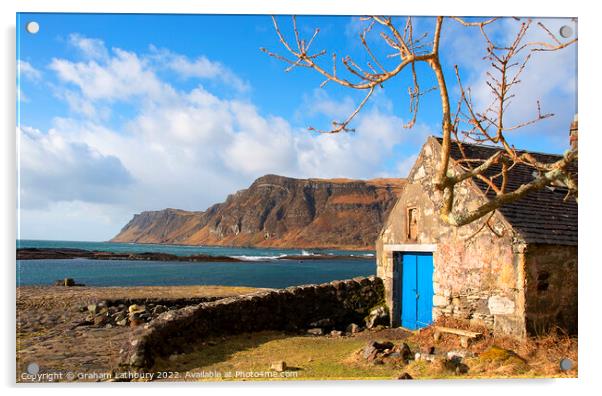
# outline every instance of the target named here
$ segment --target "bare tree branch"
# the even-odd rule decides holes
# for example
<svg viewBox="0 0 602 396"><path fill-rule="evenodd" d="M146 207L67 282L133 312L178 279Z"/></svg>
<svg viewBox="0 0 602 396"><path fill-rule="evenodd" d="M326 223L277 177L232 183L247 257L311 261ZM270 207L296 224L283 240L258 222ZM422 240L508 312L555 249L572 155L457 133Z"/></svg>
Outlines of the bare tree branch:
<svg viewBox="0 0 602 396"><path fill-rule="evenodd" d="M557 37L541 21L535 25L546 33L549 41L527 41L526 37L532 26L532 20L515 18L518 28L514 37L506 43L496 44L487 30L500 19L492 18L476 21L468 21L460 17L449 17L468 29L474 29L483 39L486 51L484 59L491 64L485 83L491 93L491 102L479 111L473 102L470 89L464 86L459 68L454 66L459 95L455 109L452 114L449 91L440 57L441 36L444 17L437 17L432 32L425 32L416 38L412 21L409 16L401 27L396 26L391 16L370 16L359 19L367 24L358 35L367 60L362 66L348 55L341 58L342 74L336 70L340 59L334 52L329 72L320 61L327 51L321 50L310 53L310 48L317 40L319 29L315 29L311 38L307 42L300 36L295 16L292 20L294 43L287 41L274 17L272 19L277 36L287 55L281 55L262 48L265 53L287 64L286 71L301 67L314 70L325 78L320 87L332 82L345 87L366 92L362 100L344 121L333 121L331 130L308 129L322 133L337 133L354 131L349 125L365 106L377 88L382 88L384 83L396 77L409 66L412 84L408 89L411 119L403 126L410 128L416 123L421 97L436 89L440 94L442 117L442 144L435 175L435 187L443 193L443 203L439 216L450 225L461 226L491 214L479 229L486 227L494 231L488 222L494 211L503 205L520 199L530 192L552 185L561 185L569 190L565 199L578 196L576 175L569 173L568 166L578 158L576 147L569 149L559 161L543 163L527 153L519 153L508 140L508 134L553 116L542 111L540 102L536 101L536 111L533 117L509 126L506 122L508 110L515 96L515 89L521 82L521 77L535 53L561 50L577 42L577 38L564 42ZM469 213L459 213L454 210L454 191L456 186L469 179L476 179L486 184L490 200ZM532 168L538 177L510 191L508 181L509 173L519 164ZM490 143L499 149L488 158L471 158L463 148L462 141L480 144ZM398 58L397 63L392 67L382 61L369 43L368 35L375 33L394 52L384 55L387 59ZM429 66L437 82L435 87L422 92L416 66L420 62ZM462 158L451 159L452 136L457 142Z"/></svg>

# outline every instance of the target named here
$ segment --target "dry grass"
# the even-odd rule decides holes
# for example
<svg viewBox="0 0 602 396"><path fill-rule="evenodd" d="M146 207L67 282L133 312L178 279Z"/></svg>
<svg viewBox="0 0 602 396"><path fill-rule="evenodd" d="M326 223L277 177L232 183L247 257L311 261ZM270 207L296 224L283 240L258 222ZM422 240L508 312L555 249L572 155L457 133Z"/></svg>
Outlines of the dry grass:
<svg viewBox="0 0 602 396"><path fill-rule="evenodd" d="M498 338L487 335L471 345L468 350L477 356L464 359L469 369L467 374L456 374L441 358L433 362L421 361L410 361L407 365L398 360L385 360L383 364L375 364L364 359L361 352L368 340L391 340L397 345L407 342L413 351L425 351L434 346L438 354L461 349L457 336L443 336L439 342L433 342L432 328L413 333L405 332L395 329L387 329L382 331L370 332L366 331L349 337L317 337L277 332L266 332L239 335L204 341L192 347L190 353L160 360L157 364L158 369L197 373L204 371L227 372L255 372L268 371L272 362L282 360L292 367L294 376L276 379L315 380L342 379L395 379L405 372L418 379L504 378L577 377L577 339L555 334L529 339L525 344L509 338ZM575 362L575 368L563 373L559 367L559 360L566 357ZM225 379L241 380L233 376Z"/></svg>
<svg viewBox="0 0 602 396"><path fill-rule="evenodd" d="M215 372L223 374L220 379L242 380L236 373L260 373L269 371L272 362L284 360L289 368L284 376L278 379L311 380L334 379L394 379L401 373L402 367L395 365L376 365L365 362L358 353L367 342L365 337L318 337L303 335L295 335L272 331L267 331L207 340L193 347L192 352L157 361L155 369L159 371L166 370L178 371L181 375L180 380L188 380L202 372ZM272 379L262 376L254 379ZM233 373L232 377L226 377L226 373ZM396 340L397 344L402 342L401 338Z"/></svg>
<svg viewBox="0 0 602 396"><path fill-rule="evenodd" d="M486 327L471 325L466 322L447 318L436 321L437 325L481 332L484 336L472 342L468 349L478 356L465 360L470 368L468 376L481 378L494 377L577 377L578 371L577 365L578 357L578 339L556 331L552 331L544 335L529 338L523 342L511 337L494 336ZM431 345L440 351L461 350L460 338L450 334L442 334L439 342L434 342L433 337L434 329L430 327L416 332L408 341L415 346ZM559 363L562 358L567 358L573 361L573 369L566 371L561 371Z"/></svg>

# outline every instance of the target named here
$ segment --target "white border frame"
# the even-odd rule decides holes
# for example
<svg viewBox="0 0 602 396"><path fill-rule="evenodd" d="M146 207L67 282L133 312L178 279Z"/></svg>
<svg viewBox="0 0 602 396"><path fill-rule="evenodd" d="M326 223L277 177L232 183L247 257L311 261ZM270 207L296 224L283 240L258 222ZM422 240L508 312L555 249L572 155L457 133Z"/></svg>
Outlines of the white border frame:
<svg viewBox="0 0 602 396"><path fill-rule="evenodd" d="M595 199L602 190L596 161L602 147L602 134L598 133L599 100L602 77L598 67L602 62L602 52L598 48L602 30L596 2L553 0L542 2L526 2L522 0L508 0L501 2L490 2L433 0L425 2L374 0L368 2L359 0L305 0L301 2L293 0L264 0L258 3L241 0L223 0L219 2L181 0L154 0L145 2L137 0L8 0L0 3L3 41L3 58L0 64L6 93L0 96L0 109L6 133L2 133L2 182L4 194L2 195L4 226L1 233L5 287L4 294L3 359L0 359L6 394L35 395L46 394L64 396L72 392L106 396L107 391L118 394L144 391L149 395L161 395L170 390L186 393L239 391L249 395L283 394L306 395L314 390L340 393L364 395L368 392L438 392L469 393L484 392L488 395L506 395L510 392L545 393L549 395L586 394L599 392L602 380L598 367L602 349L598 331L602 324L602 316L594 314L602 276L602 266L596 264L599 260L595 247L600 244L598 231L601 216ZM397 381L263 382L213 383L195 384L191 383L119 384L14 385L15 317L15 277L16 183L15 128L15 12L97 12L196 13L259 14L264 13L331 14L349 14L452 15L498 15L575 16L579 18L579 119L582 133L580 137L580 173L579 250L579 365L579 378L570 380L539 379L535 380L501 380Z"/></svg>

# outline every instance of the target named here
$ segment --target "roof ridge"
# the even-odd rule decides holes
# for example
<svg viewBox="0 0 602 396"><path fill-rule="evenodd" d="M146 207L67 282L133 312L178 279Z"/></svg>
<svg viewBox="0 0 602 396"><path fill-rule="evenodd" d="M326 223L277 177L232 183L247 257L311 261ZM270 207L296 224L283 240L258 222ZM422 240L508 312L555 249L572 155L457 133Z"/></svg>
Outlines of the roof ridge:
<svg viewBox="0 0 602 396"><path fill-rule="evenodd" d="M501 149L504 147L487 144L469 143L456 140L452 139L452 142L460 143L462 145L468 145L478 147L490 148L495 149ZM534 154L546 155L549 156L562 157L563 155L562 154L552 153L522 149L517 149L517 151L526 152ZM435 138L441 142L443 139L442 137L431 135L431 137Z"/></svg>

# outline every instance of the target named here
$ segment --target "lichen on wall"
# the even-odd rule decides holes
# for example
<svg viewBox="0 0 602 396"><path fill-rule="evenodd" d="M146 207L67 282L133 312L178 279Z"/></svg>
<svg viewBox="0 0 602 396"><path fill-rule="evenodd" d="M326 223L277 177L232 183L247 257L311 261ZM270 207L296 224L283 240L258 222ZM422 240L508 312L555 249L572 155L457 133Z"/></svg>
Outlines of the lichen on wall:
<svg viewBox="0 0 602 396"><path fill-rule="evenodd" d="M547 331L556 326L572 334L577 334L578 296L578 281L577 246L528 245L526 256L526 309L527 331L532 334L540 334Z"/></svg>
<svg viewBox="0 0 602 396"><path fill-rule="evenodd" d="M433 256L434 269L433 280L433 315L435 319L441 316L447 316L471 322L518 336L523 336L525 332L522 296L524 283L520 278L513 245L517 237L503 217L496 212L489 221L491 228L482 226L487 217L465 226L455 228L443 222L438 215L442 202L442 193L435 188L434 182L435 168L440 154L440 144L431 137L425 144L408 178L408 182L385 224L377 242L377 275L382 278L385 286L385 297L392 311L391 317L393 326L400 323L400 297L395 285L397 275L394 271L393 254L385 245L398 244L427 244L436 246ZM472 182L468 180L456 186L454 207L456 211L469 211L486 199ZM415 241L408 238L407 212L409 208L417 208L418 233ZM505 307L501 310L495 310L501 305Z"/></svg>

